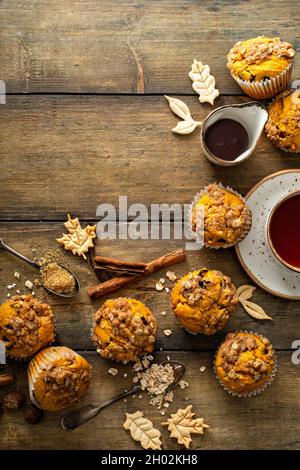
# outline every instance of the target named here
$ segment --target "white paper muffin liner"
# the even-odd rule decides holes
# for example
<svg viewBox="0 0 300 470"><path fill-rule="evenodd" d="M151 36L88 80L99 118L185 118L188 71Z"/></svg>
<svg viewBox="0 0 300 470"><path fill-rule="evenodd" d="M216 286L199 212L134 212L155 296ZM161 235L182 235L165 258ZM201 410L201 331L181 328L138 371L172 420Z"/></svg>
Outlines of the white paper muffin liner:
<svg viewBox="0 0 300 470"><path fill-rule="evenodd" d="M239 238L233 243L225 243L219 246L212 246L208 244L203 240L204 246L213 249L228 248L236 245L245 238L250 230L252 222L252 214L250 210L244 197L227 185L226 187L221 183L216 184L221 188L234 194L238 196L245 204L248 212L248 216L245 222L244 230ZM193 231L192 226L193 211L199 201L208 191L208 185L201 190L201 191L196 194L191 203L189 207L188 214L188 219L189 229L190 233L194 236L194 239L196 239L196 233Z"/></svg>
<svg viewBox="0 0 300 470"><path fill-rule="evenodd" d="M53 347L49 347L37 353L31 361L28 366L27 374L28 378L29 394L31 402L40 407L39 403L36 400L34 394L34 388L35 382L41 373L45 370L49 363L58 360L62 357L70 356L70 351L76 355L78 354L71 349L67 347L63 346L55 346Z"/></svg>
<svg viewBox="0 0 300 470"><path fill-rule="evenodd" d="M264 99L273 97L282 91L287 87L291 77L293 64L293 60L289 65L286 69L276 76L265 80L257 81L250 82L239 78L232 74L232 76L238 84L241 89L249 96L256 99Z"/></svg>
<svg viewBox="0 0 300 470"><path fill-rule="evenodd" d="M214 358L214 364L213 368L217 379L222 388L227 391L230 395L241 398L246 398L258 395L266 389L272 382L277 372L277 358L275 349L273 347L274 355L274 361L273 368L268 381L267 381L261 386L257 389L251 391L243 392L236 392L226 387L219 377L217 373L217 369L215 364L216 362L216 358L219 348L219 346L215 353ZM257 336L261 339L266 339L264 336L252 331L242 330L238 330L233 333L246 333L253 334Z"/></svg>

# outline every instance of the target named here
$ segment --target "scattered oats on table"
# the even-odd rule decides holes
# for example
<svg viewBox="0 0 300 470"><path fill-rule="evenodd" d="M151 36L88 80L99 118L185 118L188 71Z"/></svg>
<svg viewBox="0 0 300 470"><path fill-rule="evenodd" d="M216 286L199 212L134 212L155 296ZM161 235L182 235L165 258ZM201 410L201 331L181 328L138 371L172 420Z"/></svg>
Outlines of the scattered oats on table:
<svg viewBox="0 0 300 470"><path fill-rule="evenodd" d="M162 316L166 316L167 315L166 311L161 311L163 312L160 312L161 317Z"/></svg>
<svg viewBox="0 0 300 470"><path fill-rule="evenodd" d="M110 368L108 371L108 373L112 375L112 376L116 376L118 373L119 372L118 369L114 368Z"/></svg>
<svg viewBox="0 0 300 470"><path fill-rule="evenodd" d="M25 287L26 287L30 290L34 289L33 288L33 283L29 280L28 279L25 283Z"/></svg>
<svg viewBox="0 0 300 470"><path fill-rule="evenodd" d="M162 332L164 332L165 336L167 336L167 337L172 335L172 331L170 329L166 329Z"/></svg>
<svg viewBox="0 0 300 470"><path fill-rule="evenodd" d="M142 368L142 365L140 361L137 361L133 366L133 371L138 372L136 371L142 370L143 366Z"/></svg>
<svg viewBox="0 0 300 470"><path fill-rule="evenodd" d="M164 288L163 284L161 282L157 282L155 286L155 287L157 291L162 291Z"/></svg>
<svg viewBox="0 0 300 470"><path fill-rule="evenodd" d="M14 283L10 285L7 285L7 289L10 290L14 288L15 286L16 288L16 284Z"/></svg>
<svg viewBox="0 0 300 470"><path fill-rule="evenodd" d="M166 277L171 281L175 281L177 278L177 277L175 273L171 271L167 271L166 273Z"/></svg>
<svg viewBox="0 0 300 470"><path fill-rule="evenodd" d="M170 290L168 287L167 288L166 286L165 290L168 294Z"/></svg>
<svg viewBox="0 0 300 470"><path fill-rule="evenodd" d="M174 394L172 391L166 392L167 389L174 379L174 370L170 364L158 364L154 363L147 370L137 373L137 377L140 382L141 388L142 390L146 390L150 396L150 404L160 409L165 401L170 402L174 399Z"/></svg>
<svg viewBox="0 0 300 470"><path fill-rule="evenodd" d="M165 282L165 278L160 278L159 282L162 284L166 283Z"/></svg>
<svg viewBox="0 0 300 470"><path fill-rule="evenodd" d="M183 389L184 389L189 386L188 382L184 380L180 380L179 385L180 388Z"/></svg>
<svg viewBox="0 0 300 470"><path fill-rule="evenodd" d="M200 368L200 372L204 372L206 370L206 366L202 365Z"/></svg>
<svg viewBox="0 0 300 470"><path fill-rule="evenodd" d="M20 275L21 276L19 272L16 271L14 274L14 276L16 279L20 279Z"/></svg>

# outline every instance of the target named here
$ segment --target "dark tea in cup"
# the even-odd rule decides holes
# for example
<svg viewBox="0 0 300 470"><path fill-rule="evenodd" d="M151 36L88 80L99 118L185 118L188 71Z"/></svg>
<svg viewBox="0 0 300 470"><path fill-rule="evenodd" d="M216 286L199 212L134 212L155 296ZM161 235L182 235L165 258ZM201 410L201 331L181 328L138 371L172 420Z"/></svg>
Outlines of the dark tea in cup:
<svg viewBox="0 0 300 470"><path fill-rule="evenodd" d="M289 268L300 273L300 191L296 191L282 198L273 209L270 214L268 226L268 239L272 252L280 262Z"/></svg>

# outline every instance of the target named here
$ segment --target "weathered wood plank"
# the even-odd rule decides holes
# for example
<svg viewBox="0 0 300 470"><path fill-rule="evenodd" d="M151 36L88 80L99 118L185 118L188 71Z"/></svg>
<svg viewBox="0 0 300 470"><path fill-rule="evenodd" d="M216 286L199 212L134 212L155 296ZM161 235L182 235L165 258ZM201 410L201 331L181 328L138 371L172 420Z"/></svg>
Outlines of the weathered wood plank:
<svg viewBox="0 0 300 470"><path fill-rule="evenodd" d="M138 91L137 86L138 68L143 71L145 93L192 93L188 72L194 56L210 65L222 94L238 93L238 88L226 68L226 55L236 41L253 37L261 34L281 37L292 42L296 48L300 46L299 27L299 12L297 0L286 2L275 0L271 3L274 14L270 15L270 4L259 0L243 1L210 1L193 2L189 0L164 0L157 2L141 2L105 0L97 1L65 0L63 8L60 0L52 0L50 9L47 0L2 0L0 10L2 19L0 68L1 79L6 81L8 92L70 92L129 93ZM293 76L299 75L299 60Z"/></svg>
<svg viewBox="0 0 300 470"><path fill-rule="evenodd" d="M144 96L10 96L6 106L2 106L0 112L2 145L0 150L1 186L0 220L64 220L67 211L74 212L83 219L95 219L97 206L102 203L112 203L118 208L119 195L128 195L128 205L138 202L148 205L152 203L189 203L196 193L207 184L217 180L229 185L244 194L261 178L275 171L299 166L296 157L277 150L263 134L256 156L239 166L228 168L213 166L201 153L198 130L188 136L179 136L170 132L178 120L170 110L164 97ZM208 104L200 106L196 97L184 97L195 119L202 121L212 108ZM240 97L222 97L216 101L216 106L248 100Z"/></svg>
<svg viewBox="0 0 300 470"><path fill-rule="evenodd" d="M182 350L214 350L227 331L245 329L257 331L269 337L277 349L289 349L296 338L296 332L300 330L299 303L277 298L259 289L254 295L254 299L274 318L274 322L262 322L254 320L245 313L240 305L224 330L213 337L194 336L181 329L170 309L170 293L155 291L155 284L160 277L164 276L164 272L160 272L112 295L135 297L146 303L156 316L159 323L158 340L155 349ZM48 295L41 289L36 289L36 295L52 305L56 318L58 342L76 349L94 349L90 339L90 329L94 310L99 307L106 297L92 302L86 292L86 287L98 281L89 265L71 254L66 254L65 261L78 276L83 289L77 298L69 302ZM1 223L0 234L12 246L29 257L33 255L31 248L37 249L35 255L39 256L48 248L57 249L55 238L62 233L63 227L61 223L41 224ZM173 267L179 277L194 268L205 266L220 270L231 276L237 286L247 283L252 284L240 266L233 250L214 250L204 249L200 252L189 251L187 262ZM126 259L147 261L168 252L181 245L180 241L122 240L102 240L98 245L100 252L106 256L113 256ZM15 282L22 293L28 291L23 282L28 279L33 280L35 273L31 267L26 265L6 252L0 252L0 300L5 301L8 291L12 295L16 289L8 290L6 286ZM172 335L166 338L163 329L172 329ZM14 279L15 269L21 274L20 282ZM159 315L162 310L168 311L166 317ZM166 285L172 288L172 283L166 280Z"/></svg>
<svg viewBox="0 0 300 470"><path fill-rule="evenodd" d="M184 390L175 390L175 399L163 418L158 411L149 405L148 397L144 394L142 399L129 397L126 403L121 401L102 411L99 417L70 433L60 430L59 419L62 413L47 413L42 422L34 427L25 423L21 412L8 413L2 414L0 422L0 449L139 449L139 446L122 427L126 411L131 413L137 410L143 410L146 416L152 420L155 426L161 430L164 449L175 449L179 448L175 440L171 440L167 429L159 424L172 412L191 403L197 416L204 417L210 427L203 436L193 436L192 449L299 449L300 415L299 395L300 389L299 367L291 363L290 352L280 352L278 372L272 385L261 395L245 399L232 397L219 386L212 369L213 353L164 352L156 354L157 360L165 360L168 354L172 360L178 360L184 363L187 369L185 377L190 386ZM104 361L94 353L83 353L93 366L93 380L87 395L84 399L84 403L97 403L108 399L123 390L130 387L133 375L129 366L118 365L119 375L114 378L106 372L112 364ZM25 366L10 364L11 369L17 374L17 387L21 390L26 390ZM199 372L200 365L205 365L208 369L203 373ZM122 377L126 371L129 377Z"/></svg>

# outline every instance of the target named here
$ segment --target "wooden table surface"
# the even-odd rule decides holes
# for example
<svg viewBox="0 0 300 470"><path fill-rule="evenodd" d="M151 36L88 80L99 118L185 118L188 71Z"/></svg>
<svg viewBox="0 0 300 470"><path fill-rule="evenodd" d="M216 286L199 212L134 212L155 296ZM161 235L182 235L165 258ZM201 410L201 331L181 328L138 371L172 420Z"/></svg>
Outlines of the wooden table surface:
<svg viewBox="0 0 300 470"><path fill-rule="evenodd" d="M201 120L213 109L207 104L201 105L192 90L188 73L194 57L210 65L221 93L214 106L247 101L225 68L227 52L236 41L262 34L281 37L300 48L298 1L224 1L161 0L157 1L69 0L4 0L0 3L1 25L0 78L5 81L8 93L6 105L0 105L1 133L0 162L0 232L7 243L29 256L42 254L45 249L58 247L55 240L63 231L63 222L68 211L83 221L96 221L96 207L103 202L117 204L119 195L128 195L128 203L189 203L196 192L208 183L218 180L244 194L260 179L278 170L299 167L298 158L277 150L263 135L256 156L240 166L227 169L211 165L201 154L198 133L183 137L174 135L170 130L177 121L170 111L163 95L176 95L187 103L195 119ZM159 273L117 293L142 300L157 316L159 323L156 359L178 359L186 364L189 388L177 391L170 413L191 402L198 416L204 417L210 428L204 435L194 437L192 449L300 449L300 367L291 363L291 343L300 337L300 303L275 297L259 289L254 298L274 317L274 322L258 322L248 316L240 306L224 330L213 337L192 336L180 329L169 307L169 294L155 291L155 283L163 274ZM138 445L122 427L126 410L132 412L140 409L159 427L162 419L158 411L149 405L148 396L122 401L103 411L100 417L71 433L63 432L59 426L59 414L48 413L37 427L25 423L21 412L0 414L0 449L139 449ZM57 323L57 343L72 347L89 359L93 366L93 381L83 403L100 402L129 387L133 376L130 366L118 365L119 375L113 378L107 370L115 365L101 359L94 349L89 334L93 312L103 301L90 302L85 288L97 280L86 262L67 254L67 260L79 277L83 287L79 296L70 302L52 297L39 290L35 294L52 305ZM270 338L278 352L279 368L274 383L261 395L247 399L233 398L219 386L212 369L214 351L226 332L239 329L255 330ZM149 241L110 240L101 242L100 249L103 255L146 261L184 245L178 240ZM239 285L251 282L238 263L234 250L215 251L204 249L199 252L189 252L187 262L174 268L178 276L193 268L204 265L224 271ZM0 296L4 302L16 270L21 273L20 290L25 293L24 280L33 278L33 270L5 252L0 252ZM26 363L11 362L8 367L17 374L17 382L9 388L26 390ZM164 427L162 434L164 449L179 448ZM294 78L300 77L299 59L294 66ZM167 338L162 331L170 328L174 334ZM202 374L199 369L203 364L208 368ZM168 312L164 318L158 314L163 310Z"/></svg>

